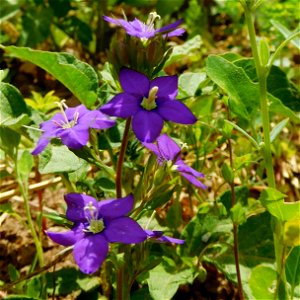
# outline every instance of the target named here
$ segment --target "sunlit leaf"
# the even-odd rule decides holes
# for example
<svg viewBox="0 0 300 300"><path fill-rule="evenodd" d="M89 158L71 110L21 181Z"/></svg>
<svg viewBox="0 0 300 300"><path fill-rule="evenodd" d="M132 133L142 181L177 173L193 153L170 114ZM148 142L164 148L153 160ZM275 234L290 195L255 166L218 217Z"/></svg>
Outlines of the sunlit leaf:
<svg viewBox="0 0 300 300"><path fill-rule="evenodd" d="M259 198L261 202L267 209L272 215L283 221L293 220L296 219L300 219L300 201L296 202L284 202L284 199L285 195L273 188L267 188L261 193L260 198Z"/></svg>
<svg viewBox="0 0 300 300"><path fill-rule="evenodd" d="M42 68L53 76L63 84L84 104L89 107L94 104L97 99L98 79L97 74L91 66L79 60L74 56L68 53L61 53L36 50L24 47L7 46L5 49L11 56L30 61L32 63Z"/></svg>
<svg viewBox="0 0 300 300"><path fill-rule="evenodd" d="M251 276L249 282L251 290L256 300L257 299L274 299L274 294L276 289L276 285L277 273L272 267L263 265L259 265L253 269L251 273Z"/></svg>

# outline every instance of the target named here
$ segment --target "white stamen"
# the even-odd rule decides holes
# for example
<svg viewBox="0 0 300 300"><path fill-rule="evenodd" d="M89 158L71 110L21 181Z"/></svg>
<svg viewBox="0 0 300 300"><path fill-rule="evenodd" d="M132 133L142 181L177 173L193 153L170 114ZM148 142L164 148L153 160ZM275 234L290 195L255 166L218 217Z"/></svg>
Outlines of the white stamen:
<svg viewBox="0 0 300 300"><path fill-rule="evenodd" d="M152 31L154 28L154 23L156 19L161 19L161 17L155 12L151 12L148 17L146 24L148 27L148 31Z"/></svg>

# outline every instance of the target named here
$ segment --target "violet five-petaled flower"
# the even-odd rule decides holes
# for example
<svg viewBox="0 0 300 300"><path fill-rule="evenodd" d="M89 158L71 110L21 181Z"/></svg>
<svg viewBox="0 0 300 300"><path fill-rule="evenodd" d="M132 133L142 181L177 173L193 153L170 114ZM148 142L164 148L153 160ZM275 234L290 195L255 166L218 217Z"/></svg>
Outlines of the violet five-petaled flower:
<svg viewBox="0 0 300 300"><path fill-rule="evenodd" d="M174 140L170 138L167 134L163 134L156 139L156 143L143 143L143 145L154 153L157 157L158 164L162 166L163 164L171 162L171 169L177 171L190 182L197 187L201 188L206 189L206 186L197 179L198 177L203 178L204 176L203 174L197 171L191 167L185 164L181 157L181 149Z"/></svg>
<svg viewBox="0 0 300 300"><path fill-rule="evenodd" d="M71 193L64 196L67 205L66 218L74 223L72 229L66 232L56 232L46 231L47 235L56 243L66 246L74 246L73 250L73 254L75 261L83 273L91 274L97 271L105 259L109 249L109 243L117 243L132 244L144 242L147 238L154 238L161 242L168 242L180 244L185 241L164 236L158 231L144 230L138 223L126 215L132 210L134 203L134 199L131 194L123 198L98 201L90 196L81 194Z"/></svg>
<svg viewBox="0 0 300 300"><path fill-rule="evenodd" d="M113 18L106 16L103 17L105 21L115 24L124 28L127 34L138 38L146 40L151 38L159 34L162 34L167 37L178 36L182 35L186 31L181 28L176 28L182 23L182 19L175 22L157 29L154 28L154 24L156 19L161 17L154 12L149 14L147 22L145 23L136 18L132 21L128 21L123 19Z"/></svg>
<svg viewBox="0 0 300 300"><path fill-rule="evenodd" d="M63 144L72 149L79 149L86 145L89 139L89 128L100 129L106 129L115 125L115 121L110 119L98 110L88 110L83 104L73 108L69 108L63 103L59 103L61 112L55 114L51 119L40 124L40 128L43 132L38 142L36 147L32 152L33 156L42 152L49 143L52 138L60 138Z"/></svg>
<svg viewBox="0 0 300 300"><path fill-rule="evenodd" d="M185 104L175 99L178 92L178 76L163 76L150 80L142 73L126 68L122 68L119 75L120 83L123 89L122 93L118 94L110 101L99 109L104 113L113 116L124 118L132 117L132 129L138 139L142 142L154 142L159 135L163 126L164 120L184 124L192 124L196 122L196 118Z"/></svg>

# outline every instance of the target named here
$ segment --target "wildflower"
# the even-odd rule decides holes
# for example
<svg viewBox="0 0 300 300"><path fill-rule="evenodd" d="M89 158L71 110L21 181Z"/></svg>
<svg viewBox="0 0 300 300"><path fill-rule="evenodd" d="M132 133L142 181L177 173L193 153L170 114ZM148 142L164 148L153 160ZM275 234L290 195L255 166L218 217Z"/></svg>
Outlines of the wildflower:
<svg viewBox="0 0 300 300"><path fill-rule="evenodd" d="M142 142L153 142L159 135L162 129L164 120L171 121L182 124L193 124L198 120L183 103L175 99L178 92L178 76L166 76L158 77L150 81L145 75L136 71L124 67L120 72L120 82L124 92L117 95L109 102L100 108L102 112L109 115L123 118L127 118L133 116L132 123L132 128L137 138Z"/></svg>
<svg viewBox="0 0 300 300"><path fill-rule="evenodd" d="M132 21L128 21L123 19L119 19L113 18L106 16L104 16L104 20L111 23L115 24L124 28L128 35L136 37L145 40L149 39L159 34L162 34L167 37L178 36L182 35L186 31L181 28L176 28L182 23L182 19L175 22L160 28L161 29L155 29L154 26L155 21L158 17L160 20L160 16L155 13L157 12L153 12L149 14L147 22L145 23L136 18Z"/></svg>
<svg viewBox="0 0 300 300"><path fill-rule="evenodd" d="M140 243L147 239L147 234L136 221L126 215L130 212L134 203L133 195L118 199L97 201L91 196L73 193L65 195L65 200L67 204L66 218L75 223L73 227L70 231L60 233L47 231L47 234L51 239L59 244L66 246L74 245L73 254L75 261L83 273L91 274L97 271L105 259L108 253L109 243L123 243L125 244Z"/></svg>
<svg viewBox="0 0 300 300"><path fill-rule="evenodd" d="M143 145L154 153L157 157L158 164L162 166L165 162L166 164L171 166L171 170L177 171L190 182L197 187L201 188L206 189L206 186L197 179L197 177L203 178L204 176L203 174L195 170L191 167L185 164L180 157L181 153L181 148L166 134L162 134L164 135L159 136L156 143L143 143Z"/></svg>
<svg viewBox="0 0 300 300"><path fill-rule="evenodd" d="M73 108L68 108L63 102L59 104L61 112L54 115L51 119L40 124L40 128L42 129L43 133L40 138L35 149L32 151L32 155L36 155L43 151L52 138L60 138L63 144L72 149L79 149L87 144L89 137L89 128L102 129L110 128L115 125L115 121L111 120L104 114L97 110L88 110L83 104Z"/></svg>
<svg viewBox="0 0 300 300"><path fill-rule="evenodd" d="M101 266L107 255L109 247L109 243L116 243L131 244L140 243L149 238L154 239L160 242L167 242L181 244L185 241L164 236L162 231L157 231L145 230L134 220L126 215L133 209L134 199L131 194L123 198L98 201L91 196L75 193L71 193L64 196L67 204L66 218L74 223L72 229L66 232L56 232L46 231L47 235L55 242L64 246L74 246L73 253L75 261L83 273L91 274L97 271Z"/></svg>

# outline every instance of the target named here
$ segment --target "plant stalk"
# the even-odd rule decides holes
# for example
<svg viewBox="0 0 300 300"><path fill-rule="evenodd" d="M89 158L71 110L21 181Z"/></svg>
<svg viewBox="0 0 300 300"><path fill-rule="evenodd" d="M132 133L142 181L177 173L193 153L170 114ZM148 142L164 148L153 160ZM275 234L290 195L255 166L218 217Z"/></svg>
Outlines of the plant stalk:
<svg viewBox="0 0 300 300"><path fill-rule="evenodd" d="M234 251L235 265L237 277L238 289L239 298L240 300L244 300L243 288L242 283L240 268L239 258L238 239L238 226L239 225L234 222L233 223L233 234L234 242L233 249ZM230 183L231 195L231 208L232 206L233 208L236 203L236 198L234 186L234 181L233 179ZM231 139L229 137L228 139L229 156L230 162L230 167L233 171L233 155ZM228 111L228 115L229 117L229 113Z"/></svg>
<svg viewBox="0 0 300 300"><path fill-rule="evenodd" d="M267 183L269 187L276 188L271 149L270 130L270 125L267 94L267 77L270 68L262 64L258 51L256 40L256 35L254 25L253 11L247 5L242 3L244 8L246 23L248 28L251 47L255 63L259 83L260 99L261 115L263 126L263 152L265 165L267 176ZM278 280L281 281L286 292L285 274L282 257L285 257L283 238L283 228L284 224L278 218L272 217L274 245L277 268ZM277 298L278 289L275 294ZM279 282L278 286L280 286L280 282Z"/></svg>
<svg viewBox="0 0 300 300"><path fill-rule="evenodd" d="M116 197L121 199L122 195L122 172L124 159L128 142L128 139L131 122L131 118L128 118L126 121L125 127L122 140L121 147L117 164L116 179ZM123 288L124 278L124 267L122 266L117 269L117 299L120 300L125 300L124 296L125 292Z"/></svg>
<svg viewBox="0 0 300 300"><path fill-rule="evenodd" d="M125 127L122 140L121 147L117 164L116 179L116 196L117 198L121 198L122 196L122 171L124 159L128 141L128 136L131 123L131 118L128 118L126 121Z"/></svg>

